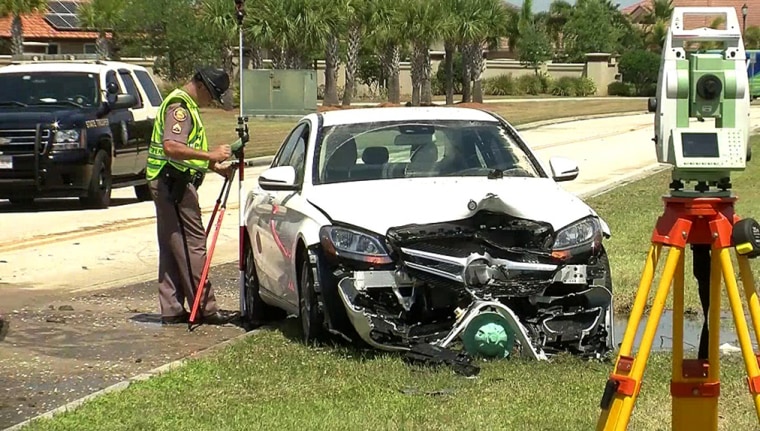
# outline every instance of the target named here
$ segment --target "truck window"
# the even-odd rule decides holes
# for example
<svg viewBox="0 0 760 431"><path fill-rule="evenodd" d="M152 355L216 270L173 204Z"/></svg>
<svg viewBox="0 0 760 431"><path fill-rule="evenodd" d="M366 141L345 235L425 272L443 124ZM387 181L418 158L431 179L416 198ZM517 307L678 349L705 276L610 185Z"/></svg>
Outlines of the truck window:
<svg viewBox="0 0 760 431"><path fill-rule="evenodd" d="M127 93L134 96L138 101L137 105L132 108L139 109L143 107L143 101L140 93L129 71L124 70L120 70L119 72L122 79L126 88Z"/></svg>
<svg viewBox="0 0 760 431"><path fill-rule="evenodd" d="M155 83L147 72L142 70L135 70L134 73L145 91L152 106L157 107L161 105L163 99Z"/></svg>
<svg viewBox="0 0 760 431"><path fill-rule="evenodd" d="M0 74L0 108L13 107L17 104L42 106L49 105L58 108L63 105L68 106L75 104L87 107L93 107L100 104L100 91L99 78L98 74L79 72L19 72Z"/></svg>

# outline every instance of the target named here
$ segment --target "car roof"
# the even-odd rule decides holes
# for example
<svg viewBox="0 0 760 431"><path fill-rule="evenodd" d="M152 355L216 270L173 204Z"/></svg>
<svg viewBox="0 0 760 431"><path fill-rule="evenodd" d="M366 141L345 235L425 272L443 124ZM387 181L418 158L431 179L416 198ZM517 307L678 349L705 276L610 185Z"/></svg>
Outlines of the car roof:
<svg viewBox="0 0 760 431"><path fill-rule="evenodd" d="M80 72L100 74L107 69L117 69L124 68L132 70L137 70L148 71L143 67L138 65L122 62L114 61L84 62L70 61L54 61L46 62L24 62L0 67L0 73L19 73L42 72Z"/></svg>
<svg viewBox="0 0 760 431"><path fill-rule="evenodd" d="M323 126L328 126L386 121L393 122L423 120L454 120L498 122L497 118L490 113L479 109L447 106L436 106L432 107L379 107L337 110L320 113L323 117Z"/></svg>

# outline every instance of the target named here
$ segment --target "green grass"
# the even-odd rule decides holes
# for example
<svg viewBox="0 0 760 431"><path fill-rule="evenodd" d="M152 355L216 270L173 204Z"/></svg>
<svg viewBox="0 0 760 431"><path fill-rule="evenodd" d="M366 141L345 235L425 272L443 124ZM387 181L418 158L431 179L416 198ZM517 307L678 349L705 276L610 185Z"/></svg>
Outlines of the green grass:
<svg viewBox="0 0 760 431"><path fill-rule="evenodd" d="M670 180L670 170L660 173L617 189L587 201L609 224L613 236L606 243L612 268L617 312L625 313L629 311L635 297L648 250L653 229L664 208L662 196L667 193ZM757 185L760 174L760 161L753 158L747 165L747 170L732 174L733 189L739 198L735 208L737 214L744 218L751 217L760 218L760 189ZM687 246L685 261L685 306L688 313L701 313L696 284L692 273L691 252ZM750 144L753 148L753 155L760 151L760 134L751 138ZM755 280L760 274L760 266L756 260L750 260ZM659 277L655 277L650 294L650 304L656 290ZM663 248L659 269L663 268L668 248ZM724 309L728 309L728 302L724 294L721 304ZM738 267L734 258L733 260L738 278Z"/></svg>
<svg viewBox="0 0 760 431"><path fill-rule="evenodd" d="M293 339L297 324L290 319L277 328L261 330L207 358L191 360L187 366L152 379L136 383L124 391L103 396L74 411L32 424L27 430L75 430L84 429L135 430L217 429L232 430L333 430L378 429L386 430L497 429L569 431L594 429L599 413L598 403L612 364L590 362L567 356L556 357L551 363L515 359L490 362L477 361L483 370L474 380L455 375L447 368L437 370L408 367L397 355L364 353L342 347L305 347ZM662 210L661 195L667 191L668 174L659 174L588 200L611 225L613 236L608 244L618 304L621 310L627 309L634 295L654 222ZM649 358L640 395L633 412L629 430L670 430L670 400L671 356L657 351ZM720 431L757 429L758 421L746 386L744 365L739 354L721 359ZM760 201L754 184L760 176L759 162L751 160L746 171L734 176L735 189L740 198L736 211L747 218L759 212ZM687 306L697 308L694 283L687 283ZM757 136L751 140L756 153L760 140Z"/></svg>
<svg viewBox="0 0 760 431"><path fill-rule="evenodd" d="M551 363L512 359L483 364L479 377L470 380L445 369L423 369L407 366L397 357L385 354L372 357L334 347L308 348L286 337L281 330L265 330L255 334L207 359L194 360L187 366L150 380L136 383L125 391L98 398L73 411L33 424L28 430L167 430L190 429L247 430L352 430L359 429L400 430L487 429L573 431L593 429L599 413L598 405L611 365L560 357ZM653 354L644 377L644 387L633 413L630 430L670 430L668 382L671 369L668 354ZM752 429L757 422L744 381L743 367L738 355L722 359L721 409L723 429Z"/></svg>

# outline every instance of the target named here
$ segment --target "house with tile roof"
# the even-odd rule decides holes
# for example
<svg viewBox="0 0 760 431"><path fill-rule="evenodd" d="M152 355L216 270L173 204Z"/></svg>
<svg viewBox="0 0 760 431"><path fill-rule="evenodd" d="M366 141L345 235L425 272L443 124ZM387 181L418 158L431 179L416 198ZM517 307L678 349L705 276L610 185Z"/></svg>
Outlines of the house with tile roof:
<svg viewBox="0 0 760 431"><path fill-rule="evenodd" d="M672 7L733 7L736 11L740 26L744 24L744 18L742 12L742 8L747 5L746 27L756 26L760 26L760 2L753 0L672 0ZM631 21L635 23L640 23L642 19L646 16L651 8L652 0L643 0L630 6L621 9L621 13L628 16ZM709 26L712 20L710 17L686 17L685 22L685 28L693 28L705 26Z"/></svg>
<svg viewBox="0 0 760 431"><path fill-rule="evenodd" d="M98 36L97 32L82 29L77 16L78 6L90 0L49 0L47 10L21 16L24 40L24 52L38 54L96 54L96 47L95 43ZM11 28L13 16L0 17L0 55L10 55Z"/></svg>

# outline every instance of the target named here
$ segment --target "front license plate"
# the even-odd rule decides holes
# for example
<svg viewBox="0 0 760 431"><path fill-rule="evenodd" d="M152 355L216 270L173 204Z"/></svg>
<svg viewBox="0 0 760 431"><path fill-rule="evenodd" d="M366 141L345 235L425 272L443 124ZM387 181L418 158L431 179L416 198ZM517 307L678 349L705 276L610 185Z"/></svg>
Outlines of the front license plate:
<svg viewBox="0 0 760 431"><path fill-rule="evenodd" d="M11 169L13 168L12 161L12 157L10 156L0 156L0 169Z"/></svg>

